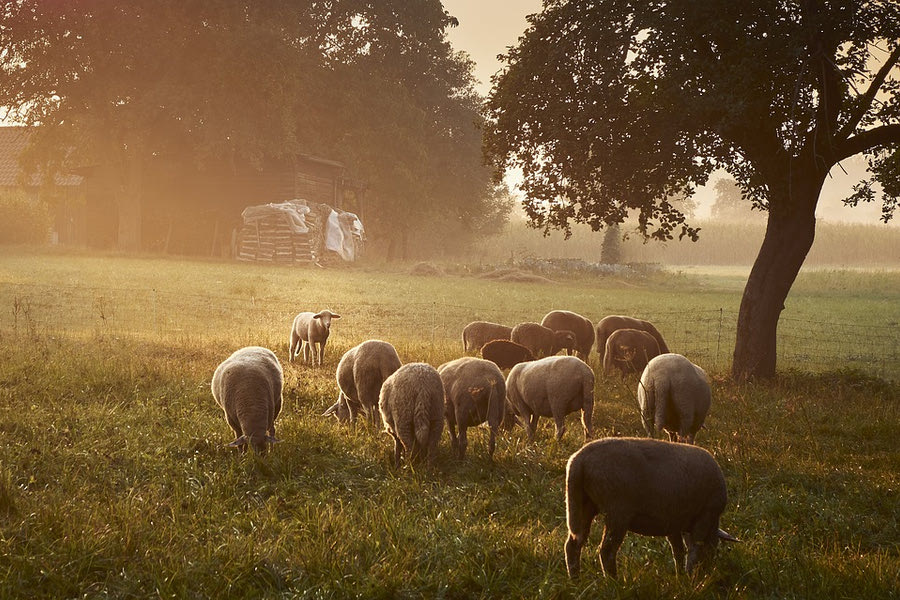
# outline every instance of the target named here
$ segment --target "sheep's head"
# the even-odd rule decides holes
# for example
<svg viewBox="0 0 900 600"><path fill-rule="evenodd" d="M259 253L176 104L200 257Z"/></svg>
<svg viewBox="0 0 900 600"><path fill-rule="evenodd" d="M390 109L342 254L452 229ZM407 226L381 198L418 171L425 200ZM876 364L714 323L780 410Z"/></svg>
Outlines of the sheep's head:
<svg viewBox="0 0 900 600"><path fill-rule="evenodd" d="M351 418L350 409L345 396L340 392L338 400L323 413L322 416L334 416L339 422L344 423L349 422Z"/></svg>
<svg viewBox="0 0 900 600"><path fill-rule="evenodd" d="M314 319L318 319L325 328L325 329L330 330L330 327L332 319L340 319L341 315L332 312L328 310L324 310L312 316Z"/></svg>
<svg viewBox="0 0 900 600"><path fill-rule="evenodd" d="M687 573L691 573L696 566L703 567L709 563L713 556L720 540L731 542L739 542L741 541L718 527L703 539L691 539L688 545L688 554L686 564Z"/></svg>
<svg viewBox="0 0 900 600"><path fill-rule="evenodd" d="M619 360L629 363L633 362L634 359L637 354L637 347L633 346L619 345L618 348Z"/></svg>
<svg viewBox="0 0 900 600"><path fill-rule="evenodd" d="M281 441L268 434L260 435L251 435L244 434L225 446L229 447L238 447L242 453L245 452L248 446L252 447L258 454L263 455L268 451L268 445L278 443Z"/></svg>
<svg viewBox="0 0 900 600"><path fill-rule="evenodd" d="M577 340L575 333L569 330L560 330L555 332L554 333L554 352L557 352L562 349L573 350L576 348Z"/></svg>

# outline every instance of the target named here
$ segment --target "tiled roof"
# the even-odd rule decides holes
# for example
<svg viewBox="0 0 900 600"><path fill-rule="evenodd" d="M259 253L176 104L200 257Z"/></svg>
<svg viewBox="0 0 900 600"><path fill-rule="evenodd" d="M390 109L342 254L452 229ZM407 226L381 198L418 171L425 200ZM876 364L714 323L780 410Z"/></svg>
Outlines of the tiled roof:
<svg viewBox="0 0 900 600"><path fill-rule="evenodd" d="M22 171L19 161L20 154L26 147L30 133L26 127L12 126L0 126L0 187L17 187L22 185ZM79 185L84 178L76 175L62 175L55 178L56 185L67 186ZM28 182L31 185L37 185L39 179L33 175Z"/></svg>

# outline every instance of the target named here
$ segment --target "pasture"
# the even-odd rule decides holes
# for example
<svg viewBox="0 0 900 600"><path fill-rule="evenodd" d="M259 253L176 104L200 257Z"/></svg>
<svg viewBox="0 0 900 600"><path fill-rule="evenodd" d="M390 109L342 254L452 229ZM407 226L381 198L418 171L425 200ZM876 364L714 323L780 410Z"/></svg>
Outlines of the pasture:
<svg viewBox="0 0 900 600"><path fill-rule="evenodd" d="M301 268L0 248L0 431L5 441L0 463L0 597L294 597L728 598L897 597L900 584L900 390L896 361L900 272L801 272L783 317L779 379L769 383L734 385L727 376L743 279L732 274L650 271L627 279L574 277L550 283L503 281L475 277L466 266L446 265L444 275L410 276L408 267ZM619 580L603 579L597 554L601 528L596 526L583 552L581 581L567 580L563 555L565 538L564 461L583 444L575 414L560 444L546 418L531 445L520 427L500 434L493 462L486 457L487 432L473 430L465 462L452 458L445 432L435 469L391 466L391 438L363 424L351 429L319 415L337 396L333 372L342 353L366 338L393 342L404 362L423 361L436 365L461 355L460 331L470 320L537 321L551 308L571 308L595 321L607 314L630 314L654 320L674 351L686 354L711 373L714 404L697 440L716 457L726 476L730 498L721 525L743 543L721 547L712 570L691 577L676 576L666 540L628 535L618 556ZM208 391L215 366L235 349L252 343L273 348L285 367L284 409L277 422L281 442L266 458L238 454L223 446L234 437ZM635 401L635 380L603 379L595 355L595 435L643 435ZM337 312L322 369L287 362L288 333L295 313L327 307Z"/></svg>

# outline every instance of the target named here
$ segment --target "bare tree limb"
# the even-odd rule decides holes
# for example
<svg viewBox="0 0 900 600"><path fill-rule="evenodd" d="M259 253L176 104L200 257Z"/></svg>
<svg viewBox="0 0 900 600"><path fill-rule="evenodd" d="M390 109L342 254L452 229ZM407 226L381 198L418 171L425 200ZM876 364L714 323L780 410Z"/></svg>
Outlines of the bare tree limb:
<svg viewBox="0 0 900 600"><path fill-rule="evenodd" d="M871 106L881 86L884 82L890 72L900 59L900 44L893 51L879 70L866 91L861 98L861 101L846 124L838 131L836 138L843 141L848 139Z"/></svg>

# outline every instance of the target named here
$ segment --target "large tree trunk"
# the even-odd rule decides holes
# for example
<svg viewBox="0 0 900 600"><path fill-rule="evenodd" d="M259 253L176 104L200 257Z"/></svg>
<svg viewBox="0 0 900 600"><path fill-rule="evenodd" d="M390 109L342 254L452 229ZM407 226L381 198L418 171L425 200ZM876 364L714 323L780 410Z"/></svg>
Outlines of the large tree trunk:
<svg viewBox="0 0 900 600"><path fill-rule="evenodd" d="M770 378L775 375L777 326L785 300L814 240L815 230L815 208L822 182L807 181L805 185L793 185L792 196L771 204L765 237L745 287L739 312L732 375L738 381L761 378Z"/></svg>

